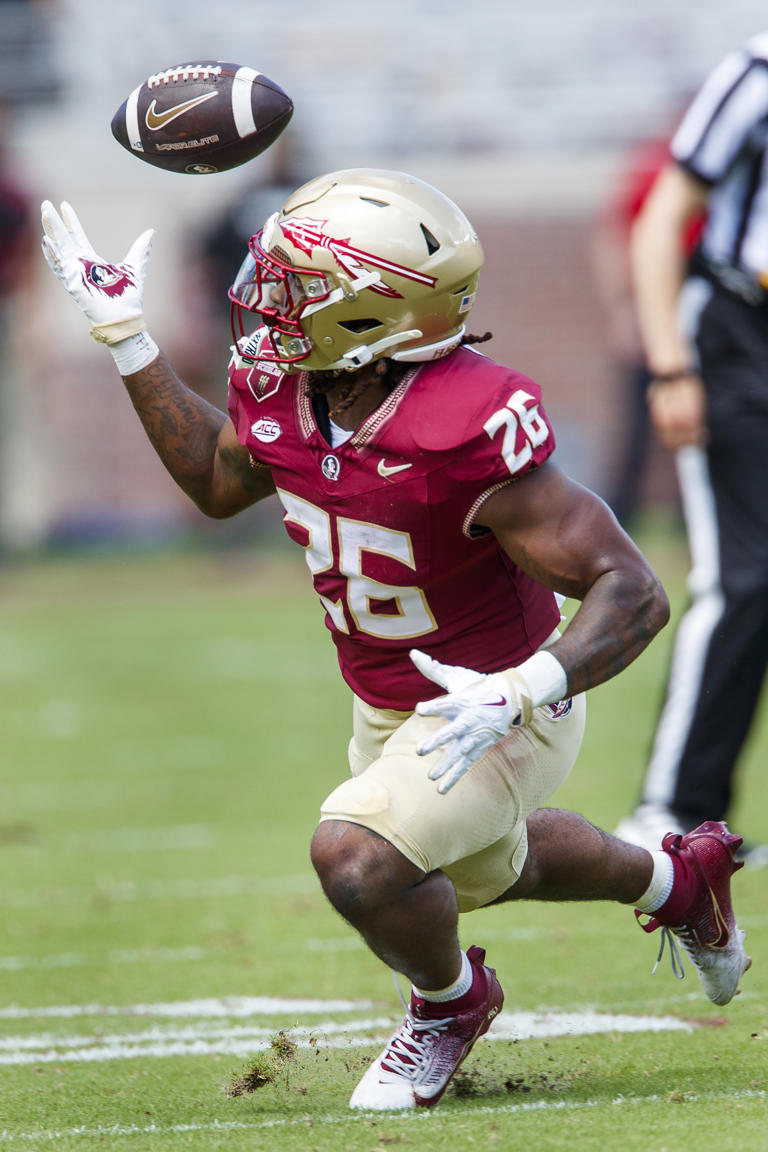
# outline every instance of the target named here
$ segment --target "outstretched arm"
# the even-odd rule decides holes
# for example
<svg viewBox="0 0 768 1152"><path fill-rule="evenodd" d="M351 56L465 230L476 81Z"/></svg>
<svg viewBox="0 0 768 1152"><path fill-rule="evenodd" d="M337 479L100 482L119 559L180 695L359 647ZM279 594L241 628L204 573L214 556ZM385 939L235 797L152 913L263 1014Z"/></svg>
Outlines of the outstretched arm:
<svg viewBox="0 0 768 1152"><path fill-rule="evenodd" d="M122 377L128 393L150 441L170 475L206 515L216 518L226 518L276 491L269 468L253 464L249 452L238 440L232 423L225 414L184 385L161 353L146 368Z"/></svg>
<svg viewBox="0 0 768 1152"><path fill-rule="evenodd" d="M218 518L230 516L275 491L269 468L253 464L247 450L239 443L229 417L183 385L146 331L143 313L143 290L153 231L143 232L120 263L107 263L95 252L70 204L63 203L60 214L48 200L42 204L43 254L50 267L91 324L91 337L109 348L144 429L168 472L205 514Z"/></svg>

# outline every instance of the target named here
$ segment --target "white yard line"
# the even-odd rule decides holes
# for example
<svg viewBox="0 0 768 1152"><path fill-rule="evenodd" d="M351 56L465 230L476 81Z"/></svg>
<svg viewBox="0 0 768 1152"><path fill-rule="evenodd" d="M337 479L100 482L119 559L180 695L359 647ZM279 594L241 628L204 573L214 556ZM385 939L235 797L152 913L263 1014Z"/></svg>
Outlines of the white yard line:
<svg viewBox="0 0 768 1152"><path fill-rule="evenodd" d="M627 1032L693 1031L693 1024L672 1016L661 1017L646 1015L638 1016L590 1011L558 1012L521 1012L502 1012L493 1023L489 1038L496 1040L514 1040L572 1035L594 1034L609 1032Z"/></svg>
<svg viewBox="0 0 768 1152"><path fill-rule="evenodd" d="M50 1032L0 1038L0 1065L101 1062L124 1059L212 1055L247 1056L270 1048L276 1025L257 1024L224 1026L201 1023L179 1027L164 1027L156 1024L140 1031L60 1036ZM692 1031L692 1025L675 1017L631 1016L592 1012L501 1012L486 1040L499 1041L615 1032L666 1031ZM380 1017L340 1022L326 1020L311 1027L295 1025L296 1015L322 1006L323 1012L357 1010L361 1005L350 1002L342 1009L330 1002L292 1002L299 1011L284 1006L283 1013L292 1017L289 1033L301 1048L314 1047L318 1044L334 1049L384 1044L396 1022L396 1018ZM211 1012L222 1003L199 1001L186 1003L186 1018L244 1014L242 1003L240 1013ZM153 1006L133 1006L142 1010L133 1014L182 1017L182 1004ZM288 1005L291 1001L274 1001L263 1015L280 1015L277 1004ZM93 1016L125 1014L125 1008L115 1013L109 1011L81 1013ZM173 1006L173 1014L164 1011Z"/></svg>
<svg viewBox="0 0 768 1152"><path fill-rule="evenodd" d="M194 1041L199 1039L270 1040L275 1036L275 1025L242 1025L218 1026L213 1023L178 1027L155 1026L136 1032L99 1034L96 1038L91 1034L70 1035L65 1037L54 1033L38 1033L0 1038L0 1062L3 1052L27 1049L36 1050L77 1048L97 1044L107 1046L147 1043L154 1041ZM299 1043L314 1038L324 1039L329 1036L344 1035L356 1032L376 1033L382 1030L390 1031L395 1023L389 1016L343 1022L323 1021L312 1027L293 1026L288 1029L291 1038Z"/></svg>

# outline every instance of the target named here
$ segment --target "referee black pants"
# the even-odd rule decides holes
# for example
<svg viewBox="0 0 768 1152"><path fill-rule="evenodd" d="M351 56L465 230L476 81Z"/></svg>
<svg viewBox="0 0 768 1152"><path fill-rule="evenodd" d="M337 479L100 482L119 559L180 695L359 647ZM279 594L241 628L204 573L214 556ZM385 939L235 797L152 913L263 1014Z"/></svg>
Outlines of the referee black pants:
<svg viewBox="0 0 768 1152"><path fill-rule="evenodd" d="M756 712L768 661L768 306L752 306L701 280L689 283L687 322L700 358L700 368L707 392L709 437L706 449L684 448L678 454L678 471L692 563L689 579L690 605L677 627L664 703L657 726L643 791L643 801L672 809L684 827L692 828L706 819L725 819L732 801L736 765Z"/></svg>

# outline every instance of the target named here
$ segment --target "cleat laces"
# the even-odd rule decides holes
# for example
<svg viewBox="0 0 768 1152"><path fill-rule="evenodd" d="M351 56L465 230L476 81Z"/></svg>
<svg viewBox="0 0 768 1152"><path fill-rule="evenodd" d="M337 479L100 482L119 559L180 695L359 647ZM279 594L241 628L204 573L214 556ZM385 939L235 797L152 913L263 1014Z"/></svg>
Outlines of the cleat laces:
<svg viewBox="0 0 768 1152"><path fill-rule="evenodd" d="M414 1084L422 1082L426 1077L434 1050L442 1034L452 1021L453 1017L420 1020L415 1017L405 999L397 973L393 971L393 978L398 995L405 1011L405 1019L391 1039L385 1055L381 1057L381 1069Z"/></svg>
<svg viewBox="0 0 768 1152"><path fill-rule="evenodd" d="M456 1012L457 1000L435 1005L426 1003L411 990L411 1005L406 1005L397 975L393 974L397 990L405 1010L405 1018L391 1036L383 1052L370 1066L352 1094L350 1107L379 1110L434 1107L440 1100L455 1073L479 1037L483 1036L504 1004L503 993L493 970L484 965L485 951L473 945L467 952L467 957L483 984L483 995L473 1007Z"/></svg>
<svg viewBox="0 0 768 1152"><path fill-rule="evenodd" d="M387 1052L381 1060L381 1069L417 1084L424 1080L430 1067L435 1048L452 1018L421 1021L415 1018L408 1009L406 1018L391 1040Z"/></svg>
<svg viewBox="0 0 768 1152"><path fill-rule="evenodd" d="M644 931L652 932L661 927L659 951L651 975L655 974L662 960L665 948L668 943L672 972L676 978L683 980L685 973L678 941L693 964L700 972L705 966L701 961L702 948L714 951L722 949L727 945L730 935L727 922L723 915L714 892L710 889L709 894L711 901L712 921L718 932L716 940L711 944L704 944L693 928L685 925L674 927L662 925L655 917L644 923L641 919L642 914L635 910L635 915Z"/></svg>
<svg viewBox="0 0 768 1152"><path fill-rule="evenodd" d="M655 974L662 960L666 944L668 943L672 970L675 977L682 980L685 974L682 958L672 930L665 926L661 927L660 946L656 961L652 970L652 975ZM683 942L683 947L687 949Z"/></svg>

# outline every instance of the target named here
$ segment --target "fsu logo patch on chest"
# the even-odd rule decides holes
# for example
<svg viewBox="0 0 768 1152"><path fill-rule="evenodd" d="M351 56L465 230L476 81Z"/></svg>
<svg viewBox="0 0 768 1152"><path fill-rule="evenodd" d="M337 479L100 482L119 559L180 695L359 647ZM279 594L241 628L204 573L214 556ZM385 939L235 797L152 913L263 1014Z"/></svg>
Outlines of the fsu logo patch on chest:
<svg viewBox="0 0 768 1152"><path fill-rule="evenodd" d="M339 479L341 465L339 460L334 454L327 454L323 459L321 463L321 469L325 477L330 480L335 481Z"/></svg>

